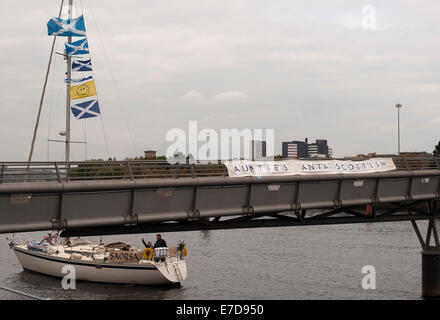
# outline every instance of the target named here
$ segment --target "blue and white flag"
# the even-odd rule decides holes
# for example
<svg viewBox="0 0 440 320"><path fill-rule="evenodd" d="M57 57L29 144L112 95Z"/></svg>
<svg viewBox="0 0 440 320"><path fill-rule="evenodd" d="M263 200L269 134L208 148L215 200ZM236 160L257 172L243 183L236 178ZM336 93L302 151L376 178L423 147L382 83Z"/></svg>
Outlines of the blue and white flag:
<svg viewBox="0 0 440 320"><path fill-rule="evenodd" d="M65 83L74 83L81 82L93 79L93 76L89 76L89 77L77 79L68 79L70 78L65 79Z"/></svg>
<svg viewBox="0 0 440 320"><path fill-rule="evenodd" d="M75 104L71 106L72 113L73 113L76 119L82 119L94 117L99 116L100 114L99 104L98 103L97 96L94 96L92 100L87 101L80 103Z"/></svg>
<svg viewBox="0 0 440 320"><path fill-rule="evenodd" d="M80 17L72 19L62 19L54 17L49 20L47 24L48 30L48 35L59 36L68 36L85 37L86 35L84 20L82 14Z"/></svg>
<svg viewBox="0 0 440 320"><path fill-rule="evenodd" d="M72 71L84 72L88 71L92 71L92 67L91 60L77 60L72 62Z"/></svg>
<svg viewBox="0 0 440 320"><path fill-rule="evenodd" d="M86 38L70 43L65 43L65 48L67 56L68 55L74 55L89 54L89 50L87 38Z"/></svg>

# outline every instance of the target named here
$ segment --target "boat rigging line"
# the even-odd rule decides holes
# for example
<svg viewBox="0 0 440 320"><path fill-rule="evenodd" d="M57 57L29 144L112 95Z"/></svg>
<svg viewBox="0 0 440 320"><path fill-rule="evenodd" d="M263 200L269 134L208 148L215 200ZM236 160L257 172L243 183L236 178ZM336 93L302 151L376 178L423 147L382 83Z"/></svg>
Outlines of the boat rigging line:
<svg viewBox="0 0 440 320"><path fill-rule="evenodd" d="M124 103L123 103L115 80L113 74L107 53L104 45L104 41L102 39L101 33L95 16L93 7L91 1L88 1L88 6L91 12L91 16L97 32L99 41L101 46L107 67L109 73L110 79L115 90L114 91L118 100L118 104L121 110L124 120L125 124L127 128L130 141L134 149L133 151L137 154L138 149L134 141L130 126L127 117ZM82 12L82 0L79 0L80 6ZM102 122L102 115L101 120ZM105 138L105 131L104 136Z"/></svg>
<svg viewBox="0 0 440 320"><path fill-rule="evenodd" d="M16 290L1 286L0 285L0 289L6 291L10 292L23 296L37 300L52 300L49 298L44 298L29 294Z"/></svg>
<svg viewBox="0 0 440 320"><path fill-rule="evenodd" d="M37 133L41 114L42 107L44 99L48 78L50 71L54 49L56 41L56 37L55 35L52 44L50 56L46 73L45 80L41 96L38 113L33 135L31 146L28 159L28 162L32 161L32 159L34 148ZM64 0L61 0L61 4L59 12L58 17L61 18L62 8L63 8Z"/></svg>

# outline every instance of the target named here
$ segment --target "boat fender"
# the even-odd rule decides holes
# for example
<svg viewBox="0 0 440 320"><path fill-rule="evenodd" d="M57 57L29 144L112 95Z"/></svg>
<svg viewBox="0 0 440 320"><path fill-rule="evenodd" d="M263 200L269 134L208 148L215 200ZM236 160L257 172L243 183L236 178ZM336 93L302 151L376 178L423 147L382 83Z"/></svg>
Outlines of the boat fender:
<svg viewBox="0 0 440 320"><path fill-rule="evenodd" d="M146 248L143 252L143 255L144 259L148 260L152 260L152 259L154 255L154 250L150 248Z"/></svg>
<svg viewBox="0 0 440 320"><path fill-rule="evenodd" d="M82 255L80 260L85 261L92 261L92 258L87 256Z"/></svg>
<svg viewBox="0 0 440 320"><path fill-rule="evenodd" d="M77 260L81 260L82 256L81 254L77 253L72 253L70 257L72 258L70 259Z"/></svg>
<svg viewBox="0 0 440 320"><path fill-rule="evenodd" d="M105 255L103 254L96 254L92 257L94 257L94 260L99 261L104 261L105 259Z"/></svg>

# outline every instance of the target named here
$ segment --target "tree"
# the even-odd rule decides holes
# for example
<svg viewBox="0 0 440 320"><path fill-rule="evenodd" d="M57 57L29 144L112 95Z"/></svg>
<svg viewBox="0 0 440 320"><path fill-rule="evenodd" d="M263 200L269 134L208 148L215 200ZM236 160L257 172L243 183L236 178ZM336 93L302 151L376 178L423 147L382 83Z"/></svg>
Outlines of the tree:
<svg viewBox="0 0 440 320"><path fill-rule="evenodd" d="M434 151L433 152L433 156L436 157L440 157L440 140L439 142L435 147Z"/></svg>

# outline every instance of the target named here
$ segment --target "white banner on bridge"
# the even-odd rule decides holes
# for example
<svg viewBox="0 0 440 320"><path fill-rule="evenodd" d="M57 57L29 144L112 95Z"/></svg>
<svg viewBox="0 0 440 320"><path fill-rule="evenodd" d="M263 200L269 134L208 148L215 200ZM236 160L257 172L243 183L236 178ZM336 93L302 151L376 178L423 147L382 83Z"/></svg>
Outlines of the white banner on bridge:
<svg viewBox="0 0 440 320"><path fill-rule="evenodd" d="M230 161L224 162L228 170L229 177L264 176L302 175L319 174L347 174L366 173L381 172L395 170L396 166L391 158L375 158L361 161L339 160L298 160L268 161L248 161L244 160Z"/></svg>

